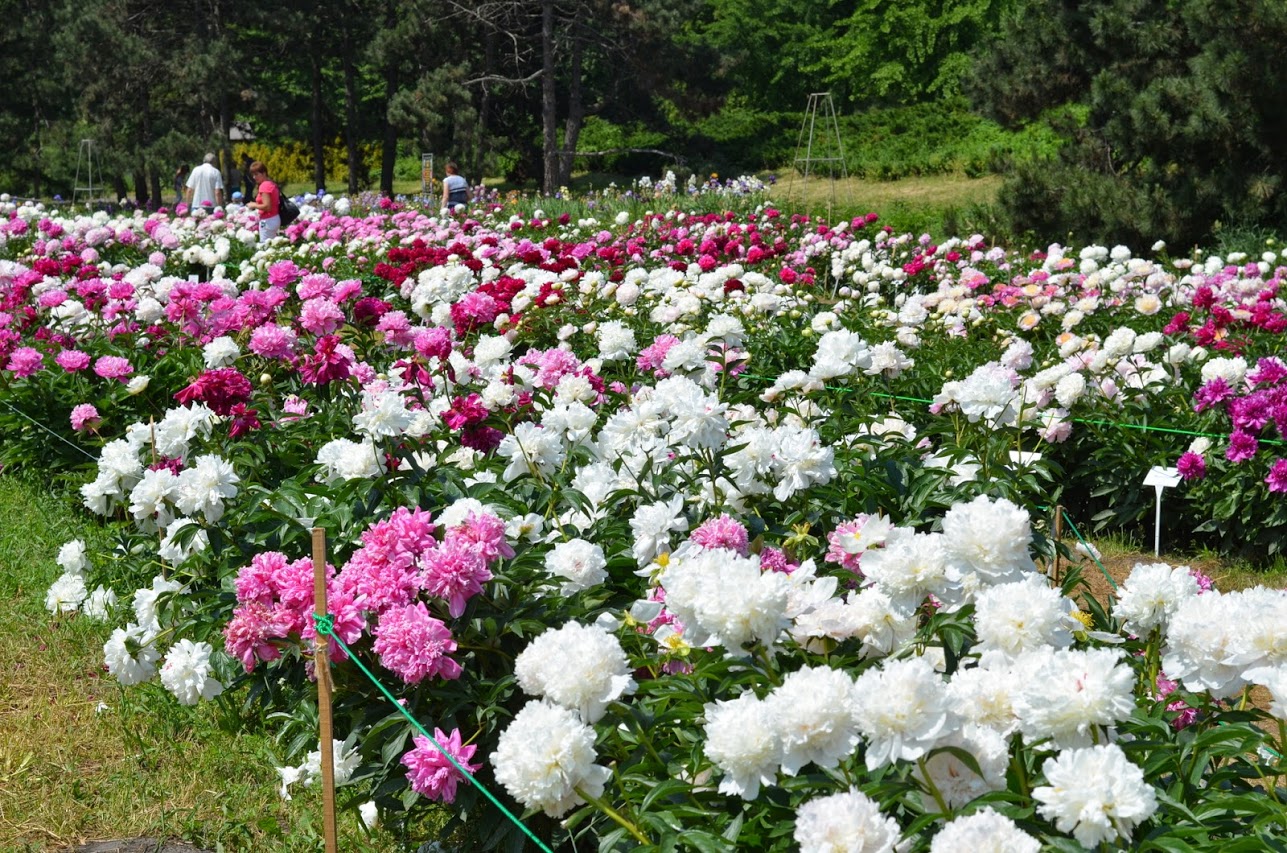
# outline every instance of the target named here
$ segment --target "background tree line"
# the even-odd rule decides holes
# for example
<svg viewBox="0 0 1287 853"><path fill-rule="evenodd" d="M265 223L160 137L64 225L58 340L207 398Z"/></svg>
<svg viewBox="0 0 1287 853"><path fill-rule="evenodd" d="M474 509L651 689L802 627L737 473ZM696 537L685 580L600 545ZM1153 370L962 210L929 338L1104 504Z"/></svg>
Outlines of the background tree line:
<svg viewBox="0 0 1287 853"><path fill-rule="evenodd" d="M1070 230L1089 239L1197 239L1217 222L1275 226L1287 212L1282 180L1287 161L1287 114L1276 106L1286 87L1287 4L1272 0L812 0L286 0L267 5L218 0L0 0L7 24L0 33L0 181L10 192L48 196L71 189L79 139L93 138L112 191L147 205L166 198L175 166L214 148L230 163L229 132L237 123L251 128L260 144L302 146L318 187L341 171L350 192L370 188L392 193L396 173L427 150L459 160L468 176L497 175L551 192L569 183L573 169L654 175L673 163L699 173L762 170L790 165L809 92L830 91L842 116L847 157L854 171L886 178L917 170L999 171L1011 175L1001 199L1014 227L1054 235ZM944 157L936 146L972 141L965 155Z"/></svg>

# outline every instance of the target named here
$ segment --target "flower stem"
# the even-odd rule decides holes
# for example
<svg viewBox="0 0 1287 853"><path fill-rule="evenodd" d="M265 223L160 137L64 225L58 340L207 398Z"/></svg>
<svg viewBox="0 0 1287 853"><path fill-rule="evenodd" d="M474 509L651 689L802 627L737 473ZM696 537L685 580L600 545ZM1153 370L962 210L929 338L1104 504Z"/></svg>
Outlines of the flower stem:
<svg viewBox="0 0 1287 853"><path fill-rule="evenodd" d="M927 762L923 756L917 759L917 763L921 773L922 779L927 789L932 796L939 809L940 814L947 818L950 814L949 810L938 788L934 783L927 769Z"/></svg>
<svg viewBox="0 0 1287 853"><path fill-rule="evenodd" d="M651 841L635 824L628 820L602 800L591 796L582 789L577 788L576 793L589 803L593 805L624 828L643 845L652 845Z"/></svg>

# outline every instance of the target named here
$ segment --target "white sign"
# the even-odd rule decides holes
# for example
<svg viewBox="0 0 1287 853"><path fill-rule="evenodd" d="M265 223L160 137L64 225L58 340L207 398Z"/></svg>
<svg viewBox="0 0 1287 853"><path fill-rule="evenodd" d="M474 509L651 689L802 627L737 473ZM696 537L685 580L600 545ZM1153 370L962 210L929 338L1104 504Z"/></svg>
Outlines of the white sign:
<svg viewBox="0 0 1287 853"><path fill-rule="evenodd" d="M1177 469L1159 466L1155 466L1150 469L1143 482L1145 486L1154 486L1156 494L1155 527L1155 557L1160 554L1161 504L1164 489L1178 485L1181 479Z"/></svg>
<svg viewBox="0 0 1287 853"><path fill-rule="evenodd" d="M1153 466L1144 479L1144 485L1149 486L1153 486L1162 488L1173 487L1179 484L1181 480L1180 474L1176 468L1169 468L1158 466Z"/></svg>

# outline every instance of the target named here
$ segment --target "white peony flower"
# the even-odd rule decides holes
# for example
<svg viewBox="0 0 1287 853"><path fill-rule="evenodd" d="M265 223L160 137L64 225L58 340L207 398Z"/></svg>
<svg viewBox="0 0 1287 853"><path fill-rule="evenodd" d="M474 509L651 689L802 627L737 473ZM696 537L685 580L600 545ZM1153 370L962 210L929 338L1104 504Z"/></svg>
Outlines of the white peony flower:
<svg viewBox="0 0 1287 853"><path fill-rule="evenodd" d="M945 682L924 657L901 660L885 661L882 667L868 669L856 680L853 692L855 717L860 731L867 742L866 765L870 771L899 760L916 761L959 727L960 720L953 711Z"/></svg>
<svg viewBox="0 0 1287 853"><path fill-rule="evenodd" d="M782 746L778 731L779 723L769 702L759 700L753 693L747 692L734 699L705 705L705 755L725 774L719 785L720 793L739 796L748 801L756 799L761 785L774 785L782 755Z"/></svg>
<svg viewBox="0 0 1287 853"><path fill-rule="evenodd" d="M231 366L241 353L239 346L231 337L222 336L214 339L204 346L202 352L206 368L211 370Z"/></svg>
<svg viewBox="0 0 1287 853"><path fill-rule="evenodd" d="M825 666L806 667L786 675L781 686L774 690L765 700L775 721L782 748L782 771L794 777L805 764L813 763L823 769L834 767L854 750L860 740L852 707L854 687L853 679L845 672Z"/></svg>
<svg viewBox="0 0 1287 853"><path fill-rule="evenodd" d="M605 557L601 546L579 538L559 543L545 556L544 567L552 577L565 579L560 588L561 595L570 595L602 583L607 577Z"/></svg>
<svg viewBox="0 0 1287 853"><path fill-rule="evenodd" d="M148 631L136 624L132 623L123 628L116 628L109 639L104 645L104 663L109 672L116 677L123 686L129 686L147 681L156 673L156 663L160 656L153 644L155 633Z"/></svg>
<svg viewBox="0 0 1287 853"><path fill-rule="evenodd" d="M758 556L743 557L718 549L700 551L671 560L661 578L666 594L666 605L684 625L686 638L693 645L721 645L730 653L741 653L747 644L755 642L771 647L788 624L787 612L791 582L783 573L762 571Z"/></svg>
<svg viewBox="0 0 1287 853"><path fill-rule="evenodd" d="M1012 658L1023 652L1046 646L1064 648L1072 645L1073 637L1068 615L1076 606L1051 585L1043 575L1032 574L1019 581L986 588L977 594L975 623L979 642L977 649L984 653L998 653L1006 658Z"/></svg>
<svg viewBox="0 0 1287 853"><path fill-rule="evenodd" d="M893 528L885 537L884 547L864 551L860 569L867 579L890 598L893 606L905 614L913 613L930 593L942 598L954 597L951 591L954 584L948 577L947 554L943 535L936 533L917 533L908 528Z"/></svg>
<svg viewBox="0 0 1287 853"><path fill-rule="evenodd" d="M854 788L845 792L813 799L802 804L797 811L794 839L800 846L800 853L894 853L900 834L900 829L894 820L882 814L876 801Z"/></svg>
<svg viewBox="0 0 1287 853"><path fill-rule="evenodd" d="M70 572L65 572L52 583L46 595L46 608L53 614L76 612L89 594L82 575Z"/></svg>
<svg viewBox="0 0 1287 853"><path fill-rule="evenodd" d="M490 759L497 779L512 796L528 808L539 808L552 817L560 817L585 800L576 791L580 789L592 797L601 797L606 782L613 775L610 769L593 763L596 757L594 730L582 721L574 711L534 700L523 707L502 734Z"/></svg>
<svg viewBox="0 0 1287 853"><path fill-rule="evenodd" d="M159 622L157 609L158 601L161 595L181 590L182 585L175 581L168 580L159 574L154 577L151 588L143 588L136 590L133 599L133 608L139 625L149 632L158 632L161 628Z"/></svg>
<svg viewBox="0 0 1287 853"><path fill-rule="evenodd" d="M993 584L1017 580L1026 572L1035 571L1036 567L1028 551L1031 534L1028 512L1005 498L993 499L981 494L969 503L954 505L946 514L942 523L945 550L951 577L963 578L973 574L981 584Z"/></svg>
<svg viewBox="0 0 1287 853"><path fill-rule="evenodd" d="M1043 772L1049 784L1035 788L1031 794L1039 802L1038 811L1045 817L1052 820L1061 832L1071 833L1083 847L1094 848L1102 842L1128 841L1136 825L1152 816L1157 807L1156 792L1145 782L1142 770L1130 762L1117 744L1108 744L1068 750L1043 762Z"/></svg>
<svg viewBox="0 0 1287 853"><path fill-rule="evenodd" d="M1038 840L1022 830L1009 818L998 813L989 806L976 812L950 821L932 838L930 853L1027 853L1038 853L1041 846Z"/></svg>
<svg viewBox="0 0 1287 853"><path fill-rule="evenodd" d="M1014 707L1020 730L1030 742L1048 739L1059 749L1087 746L1095 740L1092 727L1106 727L1130 717L1135 707L1133 690L1135 677L1131 667L1122 661L1120 650L1096 649L1056 651L1045 649L1027 653L1015 661L1015 669L1022 687L1014 698Z"/></svg>
<svg viewBox="0 0 1287 853"><path fill-rule="evenodd" d="M160 679L163 686L176 697L181 705L195 705L201 699L209 700L222 693L224 686L211 676L211 666L210 657L213 650L210 644L204 641L195 643L187 639L181 639L171 647L160 670Z"/></svg>
<svg viewBox="0 0 1287 853"><path fill-rule="evenodd" d="M504 437L496 451L497 455L510 461L502 476L505 482L510 482L522 476L528 475L544 478L553 474L562 463L566 454L566 449L559 433L542 427L532 422L524 422L515 427L513 433Z"/></svg>
<svg viewBox="0 0 1287 853"><path fill-rule="evenodd" d="M375 446L371 439L359 443L342 438L333 440L319 448L315 462L323 468L317 477L329 484L342 480L367 479L377 479L385 473L386 467L383 455Z"/></svg>
<svg viewBox="0 0 1287 853"><path fill-rule="evenodd" d="M601 719L609 702L636 690L629 661L618 639L600 626L569 622L560 628L547 630L535 638L515 659L514 673L519 686L528 695L542 697L558 705L578 712L586 722L593 723Z"/></svg>
<svg viewBox="0 0 1287 853"><path fill-rule="evenodd" d="M82 607L82 612L89 618L99 621L106 621L109 617L112 609L116 606L117 600L116 593L100 584L94 591L89 594Z"/></svg>
<svg viewBox="0 0 1287 853"><path fill-rule="evenodd" d="M936 752L924 761L923 768L918 762L911 774L928 789L932 783L933 793L921 795L922 804L927 812L939 812L937 797L941 797L945 806L953 811L990 792L1004 790L1006 786L1006 772L1010 762L1009 748L1004 737L993 729L971 725L940 741L939 747L954 747L972 756L982 773L981 777L956 753L946 749Z"/></svg>
<svg viewBox="0 0 1287 853"><path fill-rule="evenodd" d="M669 500L638 506L630 522L631 530L634 540L632 551L640 566L646 565L659 554L670 552L670 536L672 531L681 531L687 529L687 522L683 514L683 495L674 495Z"/></svg>
<svg viewBox="0 0 1287 853"><path fill-rule="evenodd" d="M65 543L60 548L56 560L57 564L66 572L84 575L90 566L86 553L86 547L84 541L79 538Z"/></svg>
<svg viewBox="0 0 1287 853"><path fill-rule="evenodd" d="M1114 616L1125 621L1124 629L1138 636L1146 636L1153 628L1160 628L1164 631L1182 601L1198 595L1199 590L1197 582L1187 566L1173 567L1164 563L1143 564L1137 562L1126 580L1117 590L1118 601L1113 606Z"/></svg>

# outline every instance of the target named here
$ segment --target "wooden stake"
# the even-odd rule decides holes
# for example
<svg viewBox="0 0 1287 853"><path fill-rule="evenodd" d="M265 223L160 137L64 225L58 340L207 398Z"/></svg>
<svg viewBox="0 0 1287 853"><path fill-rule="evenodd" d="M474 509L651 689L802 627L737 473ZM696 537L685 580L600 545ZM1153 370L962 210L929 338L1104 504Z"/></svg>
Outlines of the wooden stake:
<svg viewBox="0 0 1287 853"><path fill-rule="evenodd" d="M1056 505L1055 509L1054 528L1054 537L1055 541L1053 579L1057 585L1060 581L1060 562L1061 560L1059 547L1063 534L1063 511L1061 505Z"/></svg>
<svg viewBox="0 0 1287 853"><path fill-rule="evenodd" d="M318 689L319 732L324 813L325 853L337 853L337 831L334 774L334 754L331 707L331 686L328 656L329 637L318 632L315 638L314 663ZM319 616L327 616L326 563L326 536L324 528L316 527L312 529L312 542L315 589L315 613Z"/></svg>

